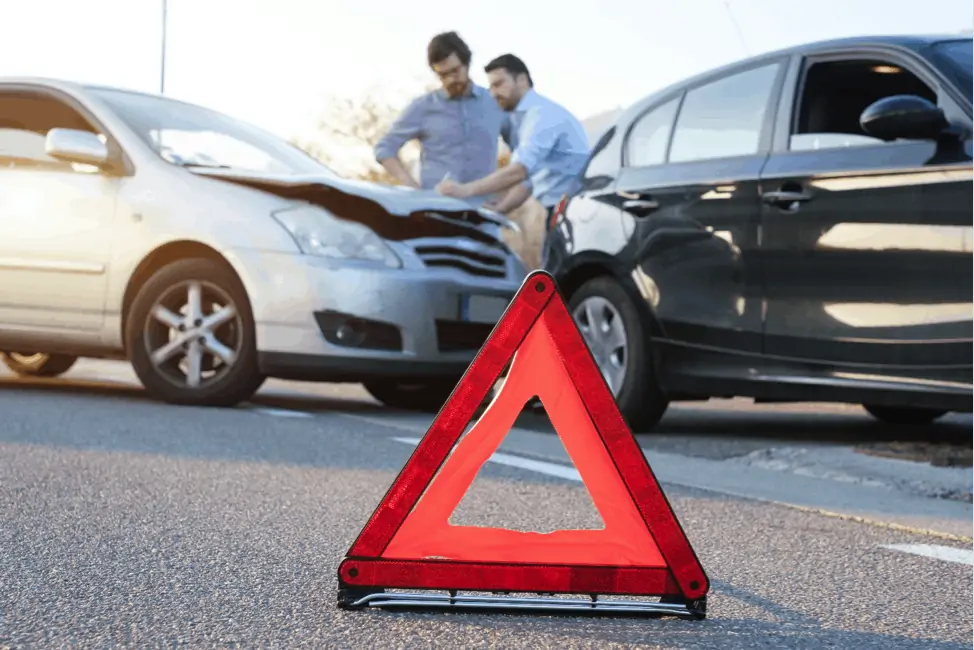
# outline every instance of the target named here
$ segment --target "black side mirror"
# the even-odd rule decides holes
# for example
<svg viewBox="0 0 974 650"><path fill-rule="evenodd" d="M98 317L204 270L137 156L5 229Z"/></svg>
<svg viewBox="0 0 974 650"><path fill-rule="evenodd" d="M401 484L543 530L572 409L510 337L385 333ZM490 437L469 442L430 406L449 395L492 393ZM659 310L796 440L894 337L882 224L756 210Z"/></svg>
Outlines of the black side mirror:
<svg viewBox="0 0 974 650"><path fill-rule="evenodd" d="M868 106L860 115L860 125L866 133L885 141L891 141L899 138L923 140L936 140L949 125L943 110L924 98L913 95L895 95L880 99Z"/></svg>

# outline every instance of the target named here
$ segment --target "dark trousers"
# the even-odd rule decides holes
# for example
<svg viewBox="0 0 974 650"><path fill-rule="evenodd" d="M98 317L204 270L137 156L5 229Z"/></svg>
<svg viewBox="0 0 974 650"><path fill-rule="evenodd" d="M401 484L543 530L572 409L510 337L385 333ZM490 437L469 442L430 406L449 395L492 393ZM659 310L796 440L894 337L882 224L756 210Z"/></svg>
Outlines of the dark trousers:
<svg viewBox="0 0 974 650"><path fill-rule="evenodd" d="M545 214L544 224L539 261L540 268L544 268L548 257L548 245L551 232L551 220L557 206L544 206Z"/></svg>

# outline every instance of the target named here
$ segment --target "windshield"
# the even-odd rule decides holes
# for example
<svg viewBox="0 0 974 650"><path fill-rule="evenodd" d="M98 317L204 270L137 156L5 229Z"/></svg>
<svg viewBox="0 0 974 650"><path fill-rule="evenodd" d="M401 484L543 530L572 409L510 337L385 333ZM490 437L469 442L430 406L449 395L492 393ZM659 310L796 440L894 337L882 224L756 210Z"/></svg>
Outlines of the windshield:
<svg viewBox="0 0 974 650"><path fill-rule="evenodd" d="M966 93L969 99L972 95L972 55L974 50L971 39L964 39L939 42L930 47L938 67L957 85L959 90Z"/></svg>
<svg viewBox="0 0 974 650"><path fill-rule="evenodd" d="M173 164L231 168L236 170L283 174L325 174L337 179L336 173L297 147L274 135L223 114L198 106L168 99L118 90L92 89L93 93L108 104L159 156Z"/></svg>

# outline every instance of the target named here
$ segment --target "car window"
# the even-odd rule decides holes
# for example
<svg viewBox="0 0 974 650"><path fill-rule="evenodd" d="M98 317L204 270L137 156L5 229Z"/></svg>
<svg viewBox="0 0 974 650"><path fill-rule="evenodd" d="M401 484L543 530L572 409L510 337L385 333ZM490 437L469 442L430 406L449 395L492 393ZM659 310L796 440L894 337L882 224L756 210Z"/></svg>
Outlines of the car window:
<svg viewBox="0 0 974 650"><path fill-rule="evenodd" d="M628 166L636 167L656 165L665 163L666 151L680 99L676 98L648 111L640 117L633 127L629 134L626 146L626 160Z"/></svg>
<svg viewBox="0 0 974 650"><path fill-rule="evenodd" d="M751 155L759 151L761 133L780 64L775 63L731 75L689 91L680 110L672 142L669 161L678 162Z"/></svg>
<svg viewBox="0 0 974 650"><path fill-rule="evenodd" d="M277 136L224 114L199 106L150 95L102 88L91 91L104 102L161 158L173 164L227 167L240 170L287 174L305 173L326 175L335 178L339 176L319 161Z"/></svg>
<svg viewBox="0 0 974 650"><path fill-rule="evenodd" d="M934 62L942 72L946 73L948 77L952 79L959 90L967 96L969 101L972 96L972 75L974 75L974 59L972 59L972 40L968 38L960 40L941 41L931 46L929 50L933 57Z"/></svg>
<svg viewBox="0 0 974 650"><path fill-rule="evenodd" d="M800 151L882 145L887 143L866 133L860 125L860 115L872 103L885 97L902 94L917 95L937 104L937 93L907 69L889 61L879 60L852 59L814 63L807 68L796 105L795 118L789 140L789 150Z"/></svg>
<svg viewBox="0 0 974 650"><path fill-rule="evenodd" d="M273 157L255 146L222 133L210 131L198 131L162 128L149 130L149 136L156 149L165 160L178 164L211 165L219 166L223 165L239 169L258 170L272 172L288 172L288 168L280 166Z"/></svg>
<svg viewBox="0 0 974 650"><path fill-rule="evenodd" d="M62 161L47 155L45 151L46 137L50 130L56 128L66 128L98 133L80 114L62 102L46 95L8 92L0 92L0 168L27 168L90 173L97 172L97 167Z"/></svg>

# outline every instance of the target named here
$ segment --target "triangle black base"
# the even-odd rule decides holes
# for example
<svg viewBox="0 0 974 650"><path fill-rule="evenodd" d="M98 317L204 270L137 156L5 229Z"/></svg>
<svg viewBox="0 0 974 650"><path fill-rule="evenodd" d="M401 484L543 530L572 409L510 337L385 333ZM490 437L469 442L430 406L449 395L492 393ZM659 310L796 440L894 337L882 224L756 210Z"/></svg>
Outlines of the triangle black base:
<svg viewBox="0 0 974 650"><path fill-rule="evenodd" d="M648 618L673 617L704 621L706 617L707 596L691 601L675 596L665 596L656 601L619 600L587 594L580 598L557 598L550 595L525 592L521 596L511 592L478 593L440 592L415 592L409 593L387 592L383 589L347 588L338 591L338 607L345 610L358 610L370 608L401 611L431 611L482 612L513 614L542 614L562 616L588 616Z"/></svg>

